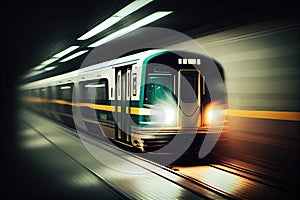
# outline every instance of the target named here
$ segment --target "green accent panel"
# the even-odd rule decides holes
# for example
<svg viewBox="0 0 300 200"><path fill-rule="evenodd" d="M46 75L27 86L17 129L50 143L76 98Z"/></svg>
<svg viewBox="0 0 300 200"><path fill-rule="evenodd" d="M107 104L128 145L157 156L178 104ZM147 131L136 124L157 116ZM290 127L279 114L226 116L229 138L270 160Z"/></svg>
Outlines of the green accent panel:
<svg viewBox="0 0 300 200"><path fill-rule="evenodd" d="M161 51L163 52L159 52L148 57L143 61L142 66L142 73L140 93L140 98L139 107L142 108L143 108L144 98L144 89L146 74L146 68L149 61L150 60L153 58L163 54L167 53L167 51ZM142 121L143 120L142 116L140 116L139 119L139 121Z"/></svg>

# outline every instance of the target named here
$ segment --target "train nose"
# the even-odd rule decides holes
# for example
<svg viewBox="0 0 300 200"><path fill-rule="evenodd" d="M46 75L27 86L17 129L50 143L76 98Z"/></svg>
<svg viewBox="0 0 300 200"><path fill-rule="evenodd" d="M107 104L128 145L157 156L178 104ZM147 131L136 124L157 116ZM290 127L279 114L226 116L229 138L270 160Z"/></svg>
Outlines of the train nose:
<svg viewBox="0 0 300 200"><path fill-rule="evenodd" d="M199 123L199 121L201 118L200 107L196 104L192 105L188 105L190 106L185 105L185 106L180 105L179 114L180 120L179 120L181 124L180 126L183 128L197 128Z"/></svg>
<svg viewBox="0 0 300 200"><path fill-rule="evenodd" d="M200 73L198 70L194 69L185 69L179 71L179 86L178 84L179 90L179 96L178 100L179 110L179 122L181 127L184 128L192 128L190 127L196 128L198 125L200 117L200 92Z"/></svg>

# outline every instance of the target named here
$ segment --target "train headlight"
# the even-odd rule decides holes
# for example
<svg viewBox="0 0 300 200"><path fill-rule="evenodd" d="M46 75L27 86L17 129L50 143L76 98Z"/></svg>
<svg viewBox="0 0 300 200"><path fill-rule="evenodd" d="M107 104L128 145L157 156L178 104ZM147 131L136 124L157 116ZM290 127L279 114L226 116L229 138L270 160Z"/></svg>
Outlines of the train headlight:
<svg viewBox="0 0 300 200"><path fill-rule="evenodd" d="M207 116L210 121L213 121L211 120L215 119L215 111L213 110L209 110L207 115L209 116Z"/></svg>
<svg viewBox="0 0 300 200"><path fill-rule="evenodd" d="M204 124L207 126L211 124L214 119L215 121L216 116L216 112L213 108L213 106L214 105L210 104L206 106L204 112Z"/></svg>
<svg viewBox="0 0 300 200"><path fill-rule="evenodd" d="M164 124L171 125L169 124L174 124L176 117L176 113L174 109L170 108L165 108L163 109L164 111L164 116L165 114L164 119Z"/></svg>
<svg viewBox="0 0 300 200"><path fill-rule="evenodd" d="M149 124L160 126L165 126L176 125L176 107L174 108L167 104L156 104L151 106L150 121L151 123Z"/></svg>
<svg viewBox="0 0 300 200"><path fill-rule="evenodd" d="M149 124L160 126L176 126L177 124L177 105L173 98L169 97L162 100L163 99L158 99L156 100L154 105L149 105L147 106L151 108L150 118L150 122Z"/></svg>
<svg viewBox="0 0 300 200"><path fill-rule="evenodd" d="M207 105L204 110L204 116L203 121L204 119L204 125L207 126L212 126L210 125L217 126L221 126L223 123L225 119L224 120L225 112L224 105L223 105L216 103L211 103Z"/></svg>

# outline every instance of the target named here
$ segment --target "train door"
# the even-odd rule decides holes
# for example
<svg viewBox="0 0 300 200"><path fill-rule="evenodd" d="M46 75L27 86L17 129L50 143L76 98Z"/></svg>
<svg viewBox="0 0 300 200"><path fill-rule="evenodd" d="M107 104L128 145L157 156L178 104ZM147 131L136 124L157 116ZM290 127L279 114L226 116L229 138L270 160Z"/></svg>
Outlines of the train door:
<svg viewBox="0 0 300 200"><path fill-rule="evenodd" d="M178 90L179 92L178 96L179 116L180 126L183 128L197 128L200 119L200 105L201 101L200 94L200 73L198 70L194 69L183 69L179 71L179 86Z"/></svg>
<svg viewBox="0 0 300 200"><path fill-rule="evenodd" d="M131 141L130 132L131 134L130 111L131 89L131 69L129 68L122 68L116 70L116 95L115 114L116 112L115 119L116 120L115 127L115 139L121 141L125 143L130 143Z"/></svg>

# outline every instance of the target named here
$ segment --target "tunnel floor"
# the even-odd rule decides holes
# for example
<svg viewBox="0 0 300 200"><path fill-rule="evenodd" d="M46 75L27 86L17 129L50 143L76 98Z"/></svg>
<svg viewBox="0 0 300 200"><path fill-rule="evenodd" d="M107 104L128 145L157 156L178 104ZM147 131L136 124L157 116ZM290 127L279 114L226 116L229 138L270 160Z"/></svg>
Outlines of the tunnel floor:
<svg viewBox="0 0 300 200"><path fill-rule="evenodd" d="M136 199L153 198L174 199L178 198L183 199L204 199L208 198L217 199L237 198L242 197L247 199L247 197L256 198L260 199L269 197L274 198L280 195L286 195L289 193L281 193L280 189L268 184L263 180L237 170L221 165L216 165L212 163L200 166L174 166L168 169L142 161L123 153L119 154L113 150L103 146L103 155L109 154L108 157L112 159L114 164L121 166L124 171L112 170L112 167L99 164L85 149L78 138L67 128L41 118L37 115L26 110L21 112L22 114L18 124L18 130L16 136L15 153L10 160L11 167L7 173L9 190L6 191L7 198L13 198L45 199L51 198L68 199ZM142 174L134 174L126 172L126 168L129 169L141 170ZM29 121L38 119L39 123L32 126ZM38 132L42 130L46 132ZM69 132L65 134L61 133Z"/></svg>

